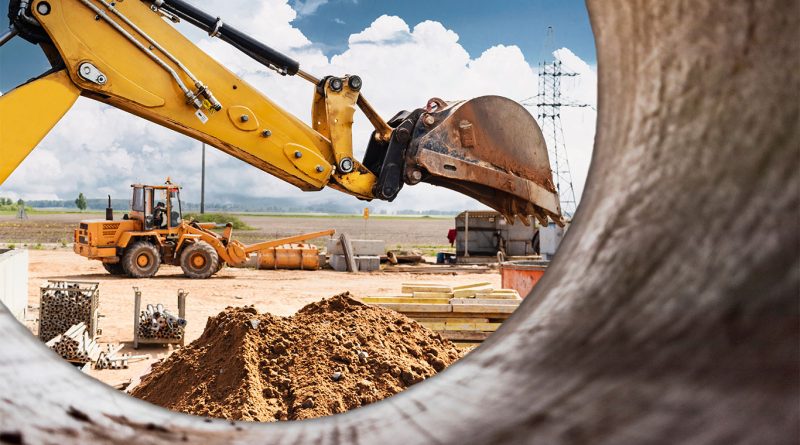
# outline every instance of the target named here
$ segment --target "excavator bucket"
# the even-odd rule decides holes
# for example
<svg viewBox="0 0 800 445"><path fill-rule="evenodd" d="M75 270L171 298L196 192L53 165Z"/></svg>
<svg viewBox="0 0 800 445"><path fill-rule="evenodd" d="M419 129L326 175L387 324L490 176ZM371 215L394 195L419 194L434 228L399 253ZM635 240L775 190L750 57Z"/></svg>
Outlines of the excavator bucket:
<svg viewBox="0 0 800 445"><path fill-rule="evenodd" d="M540 129L532 115L517 102L498 96L485 96L465 101L445 102L439 99L431 99L417 121L405 156L404 181L409 184L424 182L448 188L470 196L501 213L511 222L517 217L527 225L531 215L546 225L548 218L563 225L558 195L553 183L547 148Z"/></svg>

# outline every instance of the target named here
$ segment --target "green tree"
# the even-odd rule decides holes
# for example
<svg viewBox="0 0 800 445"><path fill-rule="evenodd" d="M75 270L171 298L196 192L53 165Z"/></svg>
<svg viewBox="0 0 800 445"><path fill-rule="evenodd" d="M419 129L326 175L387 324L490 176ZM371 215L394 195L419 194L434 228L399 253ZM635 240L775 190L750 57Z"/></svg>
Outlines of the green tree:
<svg viewBox="0 0 800 445"><path fill-rule="evenodd" d="M87 201L82 192L80 192L78 197L75 201L76 206L80 211L84 211L87 207Z"/></svg>
<svg viewBox="0 0 800 445"><path fill-rule="evenodd" d="M19 200L18 198L17 205L21 207L25 205L25 204L24 200L20 198Z"/></svg>

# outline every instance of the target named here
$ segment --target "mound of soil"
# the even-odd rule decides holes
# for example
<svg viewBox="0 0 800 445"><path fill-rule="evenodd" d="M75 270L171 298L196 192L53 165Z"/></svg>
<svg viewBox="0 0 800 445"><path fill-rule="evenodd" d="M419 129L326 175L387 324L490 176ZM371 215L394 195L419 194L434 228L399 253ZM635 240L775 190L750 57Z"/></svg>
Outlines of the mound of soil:
<svg viewBox="0 0 800 445"><path fill-rule="evenodd" d="M265 421L307 419L340 413L390 396L441 371L460 357L459 351L448 341L414 321L390 310L361 304L346 293L306 306L291 318L258 313L254 307L229 308L209 319L201 337L155 366L132 392L135 397L172 410L193 414L234 420Z"/></svg>

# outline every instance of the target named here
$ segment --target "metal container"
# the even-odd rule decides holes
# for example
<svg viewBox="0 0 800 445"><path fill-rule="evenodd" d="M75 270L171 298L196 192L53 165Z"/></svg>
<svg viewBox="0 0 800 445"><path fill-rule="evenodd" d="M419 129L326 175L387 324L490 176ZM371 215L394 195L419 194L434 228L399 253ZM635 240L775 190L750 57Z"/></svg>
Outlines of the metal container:
<svg viewBox="0 0 800 445"><path fill-rule="evenodd" d="M499 212L491 211L465 211L455 217L456 235L456 253L458 257L481 256L494 257L500 250L507 256L523 256L534 255L538 253L534 242L536 229L534 225L526 226L520 222L510 225Z"/></svg>
<svg viewBox="0 0 800 445"><path fill-rule="evenodd" d="M316 246L307 244L291 244L266 249L258 252L257 269L286 269L317 270L320 266L318 250Z"/></svg>
<svg viewBox="0 0 800 445"><path fill-rule="evenodd" d="M531 291L544 274L549 263L548 261L533 261L524 260L520 261L513 261L503 262L500 264L501 278L501 286L505 289L513 289L517 290L521 297L525 298Z"/></svg>

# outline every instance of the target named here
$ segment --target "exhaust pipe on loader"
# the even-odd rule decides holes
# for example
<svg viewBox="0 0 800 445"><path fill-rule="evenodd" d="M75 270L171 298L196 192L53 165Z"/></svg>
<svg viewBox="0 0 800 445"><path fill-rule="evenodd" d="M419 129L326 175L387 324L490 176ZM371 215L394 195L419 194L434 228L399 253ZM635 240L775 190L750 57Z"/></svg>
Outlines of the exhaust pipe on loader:
<svg viewBox="0 0 800 445"><path fill-rule="evenodd" d="M110 194L109 196L108 194L108 205L106 209L106 212L105 219L109 221L113 221L113 211Z"/></svg>

